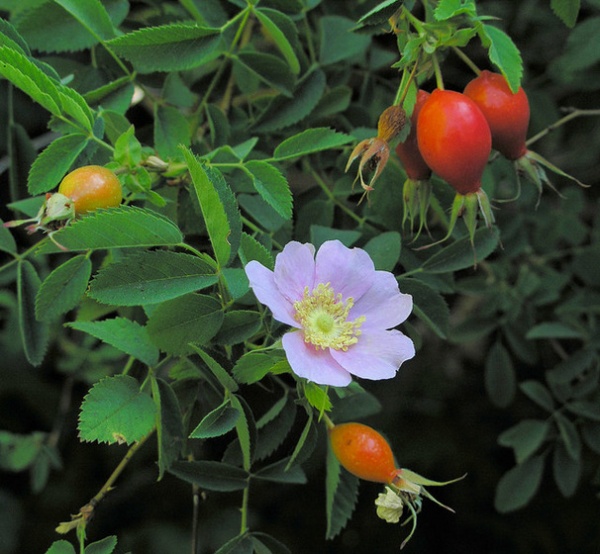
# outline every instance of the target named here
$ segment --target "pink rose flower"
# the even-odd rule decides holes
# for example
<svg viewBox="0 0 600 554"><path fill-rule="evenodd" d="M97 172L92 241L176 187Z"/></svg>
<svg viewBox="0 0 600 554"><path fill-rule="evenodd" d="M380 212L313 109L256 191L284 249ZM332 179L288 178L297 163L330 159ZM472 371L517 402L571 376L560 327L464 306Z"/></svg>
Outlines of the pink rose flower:
<svg viewBox="0 0 600 554"><path fill-rule="evenodd" d="M275 319L292 327L281 339L290 366L296 375L322 385L345 386L351 382L352 375L362 378L376 380L394 377L401 364L415 355L413 342L395 327L406 320L412 309L412 296L400 292L397 281L391 272L376 270L370 256L360 248L348 248L336 239L324 243L315 255L314 245L295 242L288 243L276 259L274 271L269 270L257 261L247 263L245 270L257 299L270 309Z"/></svg>

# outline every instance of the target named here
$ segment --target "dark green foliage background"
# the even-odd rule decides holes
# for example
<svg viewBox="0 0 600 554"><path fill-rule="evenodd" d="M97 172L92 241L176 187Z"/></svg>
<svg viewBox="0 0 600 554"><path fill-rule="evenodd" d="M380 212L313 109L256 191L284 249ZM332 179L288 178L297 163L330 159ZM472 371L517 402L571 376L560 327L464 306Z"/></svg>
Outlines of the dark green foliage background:
<svg viewBox="0 0 600 554"><path fill-rule="evenodd" d="M546 188L536 209L536 189L525 182L519 202L502 204L496 213L503 247L477 268L430 276L429 284L441 291L451 311L447 339L440 338L420 318L410 318L421 347L393 381L362 383L381 404L381 410L361 420L387 435L401 465L442 482L467 472L463 482L441 489L436 497L456 510L454 515L425 501L417 532L405 552L516 554L598 554L600 550L599 453L584 442L579 485L568 499L559 492L550 462L546 462L540 490L522 510L500 514L493 505L499 479L516 464L512 450L498 444L498 436L524 419L546 419L549 415L523 393L485 388L489 350L499 343L510 350L505 337L511 330L522 338L535 324L557 320L558 308L576 295L589 311L574 318L588 334L586 344L597 353L600 280L600 117L580 117L557 129L535 144L535 150L591 187L584 190L559 177L550 177L565 198ZM53 529L95 494L126 452L126 446L80 443L75 432L80 405L93 381L64 384L69 368L56 366L57 351L50 349L41 367L31 367L21 350L14 304L0 296L2 334L0 372L0 429L22 434L53 429L55 412L62 401L68 403L60 442L61 468L53 469L43 491L32 491L30 472L0 471L0 554L43 553L59 537ZM533 109L529 137L561 118L561 107L600 108L600 1L582 0L576 26L571 30L552 12L549 1L478 1L478 13L495 16L522 53L524 68L523 84ZM322 426L316 450L303 466L309 481L303 485L252 482L249 516L250 529L271 534L296 553L366 554L397 551L406 531L376 518L373 502L382 487L363 482L354 516L334 540L325 541L325 443ZM91 541L117 534L117 552L153 554L188 552L192 511L191 486L168 474L157 484L156 443L148 442L101 505L87 532ZM361 80L367 63L327 60L327 87L343 84L351 90L352 102L345 111L317 120L347 134L360 127L373 128L380 111L394 99L399 74L393 69L395 42L392 33L374 37L375 58L390 60L378 66L375 78ZM212 553L239 531L239 493L208 492L199 505L201 553ZM549 344L555 341L568 355L579 350L580 338L546 337L542 340L529 339L520 356L509 350L517 382L544 381L545 373L561 360ZM389 230L401 231L400 196L401 171L394 161L381 177L368 205L361 205L361 213L376 214ZM315 188L304 190L303 176L296 174L294 204L298 232L307 240L313 217L328 221L326 202ZM7 81L0 81L0 176L3 221L14 217L5 205L12 197L6 167ZM13 102L18 121L33 139L46 133L47 113L15 89ZM316 30L322 17L339 14L356 21L378 2L325 0L307 16ZM461 90L472 75L457 57L448 56L442 67L447 88ZM268 388L248 387L243 395L259 417L275 400ZM152 141L150 115L138 107L127 112L143 143ZM513 192L512 169L498 159L486 177ZM301 415L277 452L289 456L305 421ZM206 459L220 459L231 436L205 442ZM485 50L475 41L464 50L482 67L487 67ZM263 130L274 148L288 133L266 125ZM110 353L98 356L97 376L111 372ZM417 256L405 245L399 263L409 270ZM351 230L353 222L338 210L334 227ZM131 2L140 15L161 2ZM600 412L597 377L588 399ZM523 304L532 309L515 322L510 318ZM35 153L25 153L21 168L25 176ZM15 274L0 273L1 283L10 287ZM88 336L79 346L90 350L98 345ZM13 2L0 0L0 10L11 10ZM31 239L17 232L25 248ZM233 12L235 3L220 2Z"/></svg>

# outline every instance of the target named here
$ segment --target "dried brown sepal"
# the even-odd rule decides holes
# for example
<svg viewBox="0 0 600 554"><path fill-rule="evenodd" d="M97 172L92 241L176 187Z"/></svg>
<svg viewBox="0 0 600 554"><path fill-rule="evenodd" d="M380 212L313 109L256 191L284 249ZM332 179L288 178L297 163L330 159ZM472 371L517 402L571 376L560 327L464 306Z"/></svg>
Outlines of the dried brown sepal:
<svg viewBox="0 0 600 554"><path fill-rule="evenodd" d="M378 121L378 133L377 137L385 142L389 142L397 136L406 124L406 112L400 105L394 105L385 109L381 114Z"/></svg>
<svg viewBox="0 0 600 554"><path fill-rule="evenodd" d="M389 145L378 137L367 139L362 141L355 147L350 156L345 169L347 171L355 159L360 157L357 179L360 179L361 186L365 191L369 192L373 190L373 184L380 175L388 161L389 157ZM364 170L372 170L373 174L368 184L364 181Z"/></svg>

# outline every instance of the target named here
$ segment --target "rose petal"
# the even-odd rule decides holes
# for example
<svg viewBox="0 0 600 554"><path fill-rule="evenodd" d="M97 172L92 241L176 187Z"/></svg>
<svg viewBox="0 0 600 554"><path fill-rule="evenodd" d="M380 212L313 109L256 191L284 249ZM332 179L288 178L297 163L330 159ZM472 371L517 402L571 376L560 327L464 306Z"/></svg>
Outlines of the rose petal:
<svg viewBox="0 0 600 554"><path fill-rule="evenodd" d="M351 346L347 351L331 349L331 355L345 370L358 377L375 380L394 377L401 364L415 355L415 350L412 341L398 330L391 330L387 331L375 331L361 334L357 343Z"/></svg>
<svg viewBox="0 0 600 554"><path fill-rule="evenodd" d="M251 261L245 266L245 270L254 293L258 300L270 309L275 319L283 323L293 326L298 327L298 323L295 321L294 316L295 311L292 304L281 294L274 281L274 273L256 261Z"/></svg>
<svg viewBox="0 0 600 554"><path fill-rule="evenodd" d="M390 329L405 321L411 313L413 304L411 295L401 293L394 275L386 271L375 271L373 275L371 288L357 300L349 313L349 319L355 319L363 314L366 318L361 329Z"/></svg>
<svg viewBox="0 0 600 554"><path fill-rule="evenodd" d="M285 334L282 338L282 343L289 363L295 374L308 380L318 384L336 386L347 386L352 380L351 375L334 360L328 350L318 350L308 344L304 340L304 334L300 331L293 331Z"/></svg>
<svg viewBox="0 0 600 554"><path fill-rule="evenodd" d="M351 249L346 247L338 240L331 240L323 243L316 254L316 283L330 283L336 295L341 293L344 300L351 296L355 301L363 295L371 286L371 277L374 272L374 265L370 257L364 250L356 248Z"/></svg>
<svg viewBox="0 0 600 554"><path fill-rule="evenodd" d="M308 287L310 292L314 287L315 281L315 259L314 261L315 250L312 244L303 244L296 241L292 241L287 244L276 259L274 273L274 281L281 294L292 303L302 298L305 287Z"/></svg>

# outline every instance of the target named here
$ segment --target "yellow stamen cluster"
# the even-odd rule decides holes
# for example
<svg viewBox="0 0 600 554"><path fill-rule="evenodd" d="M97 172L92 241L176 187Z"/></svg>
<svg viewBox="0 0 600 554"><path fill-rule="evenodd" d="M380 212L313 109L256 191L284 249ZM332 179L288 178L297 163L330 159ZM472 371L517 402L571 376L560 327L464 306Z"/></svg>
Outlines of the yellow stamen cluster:
<svg viewBox="0 0 600 554"><path fill-rule="evenodd" d="M311 291L306 286L302 299L294 302L295 318L301 326L304 332L305 342L310 343L318 349L332 348L336 350L342 350L346 351L348 347L356 343L361 333L360 327L365 320L365 316L361 316L352 321L348 320L349 313L354 304L353 298L349 297L344 301L341 294L336 295L329 283L321 283Z"/></svg>

